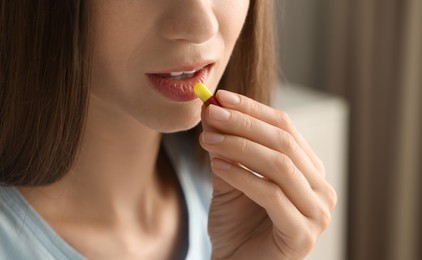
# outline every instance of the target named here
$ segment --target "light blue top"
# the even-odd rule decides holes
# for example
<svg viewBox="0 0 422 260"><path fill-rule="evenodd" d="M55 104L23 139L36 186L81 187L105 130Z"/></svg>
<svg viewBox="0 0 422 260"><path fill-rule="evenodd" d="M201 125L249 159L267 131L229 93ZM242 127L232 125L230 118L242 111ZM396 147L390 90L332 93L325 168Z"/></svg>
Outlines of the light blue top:
<svg viewBox="0 0 422 260"><path fill-rule="evenodd" d="M41 217L28 203L15 187L0 187L0 260L8 259L19 260L35 260L66 259L79 260L85 258L61 238ZM176 170L186 203L188 215L188 250L186 260L210 259L211 249L209 238L207 232L207 216L212 190L208 165L195 164L193 149L188 142L183 141L183 134L164 136L164 145Z"/></svg>

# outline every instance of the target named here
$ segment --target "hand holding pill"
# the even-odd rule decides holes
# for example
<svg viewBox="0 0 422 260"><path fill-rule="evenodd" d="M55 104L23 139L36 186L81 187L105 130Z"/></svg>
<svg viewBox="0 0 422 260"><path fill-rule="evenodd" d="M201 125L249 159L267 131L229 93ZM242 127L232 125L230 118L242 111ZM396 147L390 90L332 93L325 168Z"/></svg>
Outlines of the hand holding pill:
<svg viewBox="0 0 422 260"><path fill-rule="evenodd" d="M215 96L220 105L203 106L202 123L204 131L200 137L200 145L210 153L214 192L209 215L209 231L213 247L213 255L219 259L297 259L302 258L308 254L319 235L327 228L331 214L336 204L336 193L325 179L325 171L322 162L315 154L302 136L295 128L286 114L241 95L220 89ZM207 101L212 95L205 92L203 101Z"/></svg>

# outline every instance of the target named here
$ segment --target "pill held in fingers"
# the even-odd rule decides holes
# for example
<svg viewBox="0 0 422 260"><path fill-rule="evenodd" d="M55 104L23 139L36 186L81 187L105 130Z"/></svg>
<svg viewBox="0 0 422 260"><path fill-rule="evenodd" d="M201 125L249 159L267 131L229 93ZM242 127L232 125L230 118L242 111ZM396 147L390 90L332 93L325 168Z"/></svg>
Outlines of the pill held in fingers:
<svg viewBox="0 0 422 260"><path fill-rule="evenodd" d="M208 106L211 104L216 105L221 107L221 105L216 98L205 85L199 82L194 85L194 91L197 96L203 101L206 106Z"/></svg>

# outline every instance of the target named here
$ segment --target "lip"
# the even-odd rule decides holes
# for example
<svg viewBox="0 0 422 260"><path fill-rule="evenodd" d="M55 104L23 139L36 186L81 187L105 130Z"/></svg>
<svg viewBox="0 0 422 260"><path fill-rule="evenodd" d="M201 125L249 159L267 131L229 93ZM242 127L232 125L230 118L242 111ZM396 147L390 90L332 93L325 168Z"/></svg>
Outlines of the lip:
<svg viewBox="0 0 422 260"><path fill-rule="evenodd" d="M190 65L180 66L176 68L172 69L166 69L158 72L148 73L145 74L150 82L153 89L155 90L163 96L173 101L180 102L185 102L193 100L197 98L193 90L193 86L198 82L205 84L207 80L214 63L207 63L203 62L203 63L196 65ZM196 72L192 78L180 80L176 80L166 79L165 75L171 72L192 71L195 70Z"/></svg>

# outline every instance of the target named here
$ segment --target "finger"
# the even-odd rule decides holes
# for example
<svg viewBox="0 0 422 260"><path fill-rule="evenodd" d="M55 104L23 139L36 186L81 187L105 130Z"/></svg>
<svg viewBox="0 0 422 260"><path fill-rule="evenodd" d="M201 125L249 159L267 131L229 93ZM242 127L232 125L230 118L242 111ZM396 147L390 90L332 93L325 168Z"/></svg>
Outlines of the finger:
<svg viewBox="0 0 422 260"><path fill-rule="evenodd" d="M218 130L209 125L205 120L201 120L202 129L205 131L209 131L218 132ZM205 117L205 113L206 109L207 108L205 104L203 104L201 110L201 118L203 118ZM216 155L214 154L209 152L208 154L211 161Z"/></svg>
<svg viewBox="0 0 422 260"><path fill-rule="evenodd" d="M333 212L336 206L338 198L337 199L337 194L334 188L326 181L320 186L320 188L316 190L314 190L317 195L320 199L326 206L329 211L329 212Z"/></svg>
<svg viewBox="0 0 422 260"><path fill-rule="evenodd" d="M201 120L202 129L205 131L217 131L211 127L205 120ZM203 119L205 116L206 111L207 107L203 103L201 110L201 118Z"/></svg>
<svg viewBox="0 0 422 260"><path fill-rule="evenodd" d="M305 176L313 188L314 187L318 187L323 180L314 166L308 155L304 151L291 134L284 130L253 117L235 110L227 109L220 107L211 105L205 112L203 115L203 122L210 126L210 128L215 129L219 132L243 137L257 143L287 155Z"/></svg>
<svg viewBox="0 0 422 260"><path fill-rule="evenodd" d="M201 134L200 142L203 148L211 153L217 154L221 157L233 162L237 162L251 170L271 180L279 186L296 206L305 216L312 217L316 206L319 201L310 186L307 180L290 159L285 155L261 145L241 137L207 132Z"/></svg>
<svg viewBox="0 0 422 260"><path fill-rule="evenodd" d="M262 104L245 96L224 90L219 90L216 95L220 103L226 108L235 110L249 115L260 120L289 132L304 151L307 153L315 167L323 174L326 172L321 161L316 155L303 137L295 128L292 122L287 114L283 112Z"/></svg>
<svg viewBox="0 0 422 260"><path fill-rule="evenodd" d="M304 226L303 222L307 220L284 193L280 187L273 183L257 177L250 172L244 169L219 158L214 158L211 165L213 172L222 179L235 188L243 193L248 197L267 211L268 215L276 227L288 236L292 237L296 235L298 231Z"/></svg>

